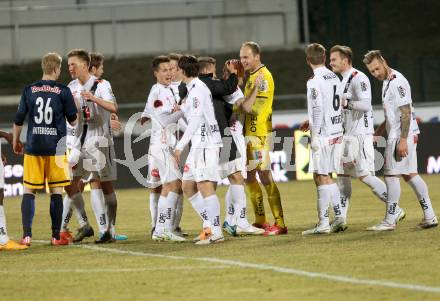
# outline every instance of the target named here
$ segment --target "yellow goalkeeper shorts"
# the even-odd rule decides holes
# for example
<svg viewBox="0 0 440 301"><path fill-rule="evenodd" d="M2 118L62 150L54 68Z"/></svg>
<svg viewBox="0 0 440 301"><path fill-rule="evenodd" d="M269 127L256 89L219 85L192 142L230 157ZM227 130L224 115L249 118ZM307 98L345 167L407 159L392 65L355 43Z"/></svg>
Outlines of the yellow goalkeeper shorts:
<svg viewBox="0 0 440 301"><path fill-rule="evenodd" d="M41 156L24 154L24 169L23 182L26 187L33 189L45 189L46 179L49 187L49 188L66 186L70 184L70 178L66 155L56 156Z"/></svg>

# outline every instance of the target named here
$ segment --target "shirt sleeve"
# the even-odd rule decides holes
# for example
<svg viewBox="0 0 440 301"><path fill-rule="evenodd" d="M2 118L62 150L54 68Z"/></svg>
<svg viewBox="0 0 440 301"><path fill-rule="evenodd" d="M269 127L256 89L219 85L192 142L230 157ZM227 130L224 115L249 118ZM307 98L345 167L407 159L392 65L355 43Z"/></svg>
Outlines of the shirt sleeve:
<svg viewBox="0 0 440 301"><path fill-rule="evenodd" d="M266 111L271 111L274 93L274 84L272 76L268 73L264 73L264 77L259 87L257 87L258 91L256 96L256 100L252 107L252 111L257 114L260 114Z"/></svg>
<svg viewBox="0 0 440 301"><path fill-rule="evenodd" d="M116 99L112 90L111 84L107 81L104 80L98 84L97 90L95 94L98 97L104 100L112 103L116 103Z"/></svg>
<svg viewBox="0 0 440 301"><path fill-rule="evenodd" d="M352 95L356 95L356 101L353 101L352 105L352 109L363 112L367 112L371 110L371 88L370 83L367 77L362 75L358 75L352 83L351 89L352 91Z"/></svg>
<svg viewBox="0 0 440 301"><path fill-rule="evenodd" d="M320 127L321 129L324 114L323 109L323 104L321 92L318 88L317 84L309 81L307 85L307 96L309 108L309 119L311 131L311 136L316 136L320 134Z"/></svg>
<svg viewBox="0 0 440 301"><path fill-rule="evenodd" d="M17 112L16 113L15 119L14 123L19 126L22 126L24 123L24 121L29 110L27 103L27 97L26 88L25 88L22 93L22 94Z"/></svg>
<svg viewBox="0 0 440 301"><path fill-rule="evenodd" d="M64 114L66 118L69 122L72 122L76 120L77 116L76 114L78 113L76 105L71 92L69 88L64 88L62 93L64 93L62 95L64 103Z"/></svg>
<svg viewBox="0 0 440 301"><path fill-rule="evenodd" d="M412 103L411 95L410 90L409 84L406 81L399 77L398 77L391 81L390 88L395 97L394 98L396 102L396 107L400 107Z"/></svg>
<svg viewBox="0 0 440 301"><path fill-rule="evenodd" d="M207 100L202 98L206 97L208 97L197 91L192 91L193 93L188 94L188 98L187 101L189 101L188 105L190 106L189 116L194 117L201 116L199 117L203 116L203 108L202 110L203 101ZM208 96L211 97L211 95Z"/></svg>
<svg viewBox="0 0 440 301"><path fill-rule="evenodd" d="M154 86L151 89L146 102L144 110L141 116L142 117L146 117L151 118L153 104L155 99L157 99L157 88L156 90Z"/></svg>
<svg viewBox="0 0 440 301"><path fill-rule="evenodd" d="M200 116L196 116L191 118L190 122L188 124L183 136L181 138L177 144L175 148L177 150L183 150L185 147L189 142L200 126L202 122L202 117Z"/></svg>

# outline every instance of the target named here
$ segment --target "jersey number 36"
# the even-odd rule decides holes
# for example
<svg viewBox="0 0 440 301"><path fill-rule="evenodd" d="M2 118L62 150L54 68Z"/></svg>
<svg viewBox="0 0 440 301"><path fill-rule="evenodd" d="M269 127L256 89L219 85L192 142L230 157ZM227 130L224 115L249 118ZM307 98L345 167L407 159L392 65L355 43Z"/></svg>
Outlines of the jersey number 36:
<svg viewBox="0 0 440 301"><path fill-rule="evenodd" d="M53 119L53 111L50 105L51 99L52 98L48 98L46 104L41 96L36 99L37 112L34 116L34 120L36 124L40 124L44 121L47 125L51 124Z"/></svg>

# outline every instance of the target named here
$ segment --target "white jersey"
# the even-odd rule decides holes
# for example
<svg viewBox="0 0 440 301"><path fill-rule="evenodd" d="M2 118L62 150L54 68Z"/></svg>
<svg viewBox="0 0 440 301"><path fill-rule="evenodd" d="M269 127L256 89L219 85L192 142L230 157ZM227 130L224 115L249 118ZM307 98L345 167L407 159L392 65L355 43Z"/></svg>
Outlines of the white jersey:
<svg viewBox="0 0 440 301"><path fill-rule="evenodd" d="M191 148L215 148L222 147L222 141L218 124L215 117L212 96L208 87L198 78L194 78L191 82L187 84L188 94L185 102L180 106L188 123L188 126L184 134L176 147L178 149L183 149L191 139ZM192 122L199 120L201 121L197 124L197 128L192 128Z"/></svg>
<svg viewBox="0 0 440 301"><path fill-rule="evenodd" d="M166 128L170 123L169 121L164 121L163 117L171 115L173 113L173 109L177 102L171 86L167 86L157 83L151 88L148 98L142 117L146 117L151 118L152 128L151 127L152 132L150 140L150 146L154 146L163 148L174 147L177 141L174 133Z"/></svg>
<svg viewBox="0 0 440 301"><path fill-rule="evenodd" d="M171 85L170 86L173 92L176 103L179 103L180 101L179 89L178 88L181 83L181 81L177 81L175 82L171 82Z"/></svg>
<svg viewBox="0 0 440 301"><path fill-rule="evenodd" d="M373 112L371 104L371 86L368 77L362 72L352 67L351 69L343 73L343 77L342 82L343 92L349 94L351 102L363 102L368 103L369 109L367 112L354 109L349 109L343 110L343 124L345 131L344 135L357 136L355 135L374 134L373 119Z"/></svg>
<svg viewBox="0 0 440 301"><path fill-rule="evenodd" d="M90 101L87 101L81 97L81 92L90 90L97 81L97 86L94 95L99 98L107 102L116 103L116 100L109 82L98 78L92 75L91 74L89 80L84 85L77 79L70 82L68 86L70 88L79 112L78 124L74 130L74 133L77 138L81 137L83 130L83 125L87 123L87 132L84 137L84 144L87 144L87 141L92 141L94 144L94 139L90 140L90 138L97 137L103 137L107 139L109 145L113 145L113 140L110 119L110 112L101 107L95 103ZM78 149L78 141L76 141L76 146Z"/></svg>
<svg viewBox="0 0 440 301"><path fill-rule="evenodd" d="M235 111L234 109L234 112L238 118L234 121L230 128L231 128L231 134L234 135L243 135L243 131L244 115L241 111ZM223 99L228 103L233 105L239 100L244 98L244 95L242 91L238 86L237 90L232 94L224 96Z"/></svg>
<svg viewBox="0 0 440 301"><path fill-rule="evenodd" d="M412 105L411 91L410 86L406 78L398 71L391 69L391 73L387 79L383 81L382 94L382 100L386 122L386 127L389 139L394 138L399 138L401 134L401 122L400 120L401 116L400 107L409 104L411 108L411 113L409 135L414 135L420 133L415 117L414 109Z"/></svg>
<svg viewBox="0 0 440 301"><path fill-rule="evenodd" d="M341 84L339 78L331 71L325 67L321 67L314 69L314 75L307 83L308 116L311 130L313 135L319 136L331 139L342 136L343 132L342 123L342 109L340 96L341 92Z"/></svg>

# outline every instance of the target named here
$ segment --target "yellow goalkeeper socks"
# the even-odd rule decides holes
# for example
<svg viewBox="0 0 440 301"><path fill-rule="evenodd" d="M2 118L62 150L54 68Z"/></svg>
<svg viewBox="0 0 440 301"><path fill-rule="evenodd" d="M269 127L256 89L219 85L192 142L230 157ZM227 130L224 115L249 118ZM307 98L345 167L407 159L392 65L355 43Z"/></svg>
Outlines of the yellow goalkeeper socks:
<svg viewBox="0 0 440 301"><path fill-rule="evenodd" d="M264 186L268 196L268 201L273 215L276 223L278 226L284 228L285 226L281 201L279 190L274 182Z"/></svg>
<svg viewBox="0 0 440 301"><path fill-rule="evenodd" d="M255 223L262 225L266 223L265 208L264 210L263 196L262 191L257 181L254 181L246 184L247 187L250 199L252 203L254 209L255 217Z"/></svg>

